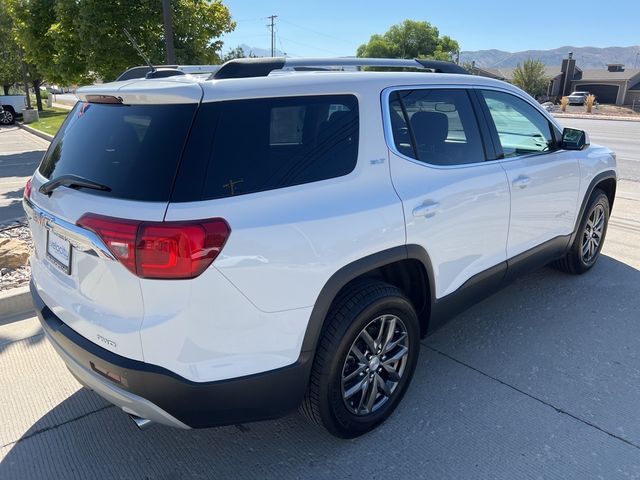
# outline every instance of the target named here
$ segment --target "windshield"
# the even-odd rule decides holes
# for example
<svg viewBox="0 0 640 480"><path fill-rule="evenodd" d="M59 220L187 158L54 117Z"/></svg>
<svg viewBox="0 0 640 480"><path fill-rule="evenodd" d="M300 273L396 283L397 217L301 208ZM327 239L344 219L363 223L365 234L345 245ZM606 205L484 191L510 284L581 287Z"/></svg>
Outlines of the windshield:
<svg viewBox="0 0 640 480"><path fill-rule="evenodd" d="M109 187L110 191L92 190L83 190L87 193L125 199L148 201L168 201L183 149L197 104L157 105L139 105L99 104L78 102L67 118L47 151L38 171L49 180L65 175L74 175Z"/></svg>

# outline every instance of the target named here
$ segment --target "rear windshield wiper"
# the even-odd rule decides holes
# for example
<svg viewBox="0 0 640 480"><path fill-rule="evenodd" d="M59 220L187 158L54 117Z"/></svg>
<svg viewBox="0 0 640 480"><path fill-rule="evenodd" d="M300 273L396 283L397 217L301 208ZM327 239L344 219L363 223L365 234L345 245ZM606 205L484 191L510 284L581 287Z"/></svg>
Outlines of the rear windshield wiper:
<svg viewBox="0 0 640 480"><path fill-rule="evenodd" d="M88 188L103 191L111 191L111 188L107 186L79 176L70 174L66 175L63 175L47 182L42 185L39 189L40 192L49 196L51 195L54 190L60 186L66 186L72 188Z"/></svg>

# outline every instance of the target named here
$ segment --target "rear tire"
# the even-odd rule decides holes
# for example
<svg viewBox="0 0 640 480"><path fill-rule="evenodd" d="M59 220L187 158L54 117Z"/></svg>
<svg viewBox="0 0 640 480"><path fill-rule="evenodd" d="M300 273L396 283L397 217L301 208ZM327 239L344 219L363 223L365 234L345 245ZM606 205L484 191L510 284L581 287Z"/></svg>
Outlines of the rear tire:
<svg viewBox="0 0 640 480"><path fill-rule="evenodd" d="M608 198L604 192L599 189L595 189L592 193L578 228L578 232L572 245L568 253L561 259L553 263L553 266L565 272L573 274L581 274L591 269L596 262L600 254L605 238L609 219L610 207Z"/></svg>
<svg viewBox="0 0 640 480"><path fill-rule="evenodd" d="M414 372L419 352L420 329L416 313L410 302L398 288L380 281L367 281L353 285L337 298L329 312L314 360L308 389L300 409L302 414L313 423L322 425L333 435L344 438L353 438L368 432L384 422L393 412L404 395Z"/></svg>

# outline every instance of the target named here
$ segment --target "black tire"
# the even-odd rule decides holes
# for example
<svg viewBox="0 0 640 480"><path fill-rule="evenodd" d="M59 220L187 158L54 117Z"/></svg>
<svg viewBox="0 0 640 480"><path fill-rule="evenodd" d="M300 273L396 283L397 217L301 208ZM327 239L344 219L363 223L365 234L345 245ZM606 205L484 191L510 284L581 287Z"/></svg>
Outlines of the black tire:
<svg viewBox="0 0 640 480"><path fill-rule="evenodd" d="M307 392L300 409L302 414L313 423L322 425L333 435L343 438L354 438L370 431L386 420L393 412L404 395L414 373L420 346L420 331L417 316L411 303L399 289L380 281L365 281L353 285L338 297L329 312L325 326L317 348ZM372 367L373 362L384 359L384 352L371 355L371 364L367 364L367 372L371 367L374 373L366 373L358 382L364 383L371 374L370 384L378 392L373 395L381 404L364 413L356 414L346 404L351 400L343 399L343 374L354 357L352 349L361 338L362 331L366 328L375 332L376 322L380 322L381 328L385 328L398 338L404 338L401 349L407 348L408 352L397 382L388 377L385 365ZM392 389L390 395L385 395L378 387L377 381L383 382L382 377L389 379L380 388ZM382 372L373 379L375 371ZM365 395L364 389L357 394ZM401 363L395 361L394 368Z"/></svg>
<svg viewBox="0 0 640 480"><path fill-rule="evenodd" d="M15 115L11 110L7 109L3 109L0 113L0 124L3 125L11 125L15 123Z"/></svg>
<svg viewBox="0 0 640 480"><path fill-rule="evenodd" d="M573 274L581 274L586 272L592 268L595 264L600 255L600 252L604 243L608 225L610 210L609 200L606 194L600 189L595 189L592 193L582 218L574 241L565 257L553 263L553 266L562 271ZM594 236L589 225L590 218L602 208L603 216L603 224L600 239L596 249L589 255L585 256L583 253L583 248L589 236Z"/></svg>

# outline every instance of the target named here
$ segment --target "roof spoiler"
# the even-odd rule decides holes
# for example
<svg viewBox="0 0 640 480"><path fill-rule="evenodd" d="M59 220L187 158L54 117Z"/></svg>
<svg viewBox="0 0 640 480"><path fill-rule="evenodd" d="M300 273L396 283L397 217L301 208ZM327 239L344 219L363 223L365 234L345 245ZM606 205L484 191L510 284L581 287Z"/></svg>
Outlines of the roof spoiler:
<svg viewBox="0 0 640 480"><path fill-rule="evenodd" d="M272 71L285 69L314 70L312 69L324 70L328 67L372 67L409 68L429 70L437 73L458 74L468 74L469 72L453 62L422 59L359 58L295 58L283 57L273 58L247 58L230 60L224 64L213 74L208 78L213 79L243 78L268 76Z"/></svg>

